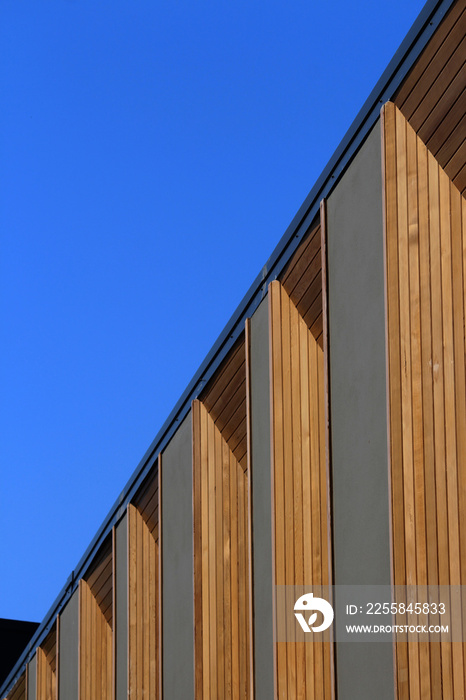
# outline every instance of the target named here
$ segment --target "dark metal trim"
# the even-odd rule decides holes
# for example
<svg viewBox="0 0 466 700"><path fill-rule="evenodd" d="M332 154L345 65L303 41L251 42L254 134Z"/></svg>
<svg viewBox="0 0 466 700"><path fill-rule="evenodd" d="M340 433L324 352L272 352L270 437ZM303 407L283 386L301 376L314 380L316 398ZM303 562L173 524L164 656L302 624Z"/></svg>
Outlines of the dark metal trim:
<svg viewBox="0 0 466 700"><path fill-rule="evenodd" d="M191 408L191 403L199 394L218 368L244 329L245 320L252 315L266 294L268 283L278 276L290 259L312 222L319 214L320 201L328 196L351 162L364 140L378 120L381 106L393 97L438 26L456 0L428 0L424 7L331 158L272 253L201 365L141 460L81 559L69 577L41 624L0 690L0 695L4 698L24 670L25 665L31 658L37 646L41 644L55 622L56 616L65 606L101 544L126 511L126 507L156 461L158 453L164 450Z"/></svg>

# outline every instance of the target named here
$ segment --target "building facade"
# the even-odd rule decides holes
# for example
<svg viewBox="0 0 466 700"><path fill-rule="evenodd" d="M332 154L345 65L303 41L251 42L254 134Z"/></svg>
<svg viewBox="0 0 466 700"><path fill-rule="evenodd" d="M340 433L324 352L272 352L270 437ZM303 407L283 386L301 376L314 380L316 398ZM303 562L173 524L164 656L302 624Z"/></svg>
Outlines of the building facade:
<svg viewBox="0 0 466 700"><path fill-rule="evenodd" d="M466 586L466 392L465 369L466 272L466 3L462 0L429 1L277 247L146 454L0 691L6 700L174 700L231 698L282 699L465 698L466 662L463 642L420 643L407 634L385 643L342 643L330 631L317 642L278 639L276 593L282 586Z"/></svg>

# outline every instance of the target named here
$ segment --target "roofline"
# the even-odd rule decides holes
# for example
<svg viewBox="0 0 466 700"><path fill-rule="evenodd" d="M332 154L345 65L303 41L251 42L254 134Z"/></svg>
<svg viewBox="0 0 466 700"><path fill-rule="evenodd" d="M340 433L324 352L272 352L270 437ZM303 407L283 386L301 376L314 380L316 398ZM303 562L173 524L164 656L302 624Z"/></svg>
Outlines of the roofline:
<svg viewBox="0 0 466 700"><path fill-rule="evenodd" d="M308 228L319 213L320 201L329 195L349 165L363 142L379 118L381 106L392 98L444 17L456 0L428 0L332 156L265 264L202 363L137 466L88 547L45 616L43 621L0 689L0 696L5 696L20 676L24 666L30 659L37 646L41 644L53 626L57 616L77 588L77 583L84 573L92 558L114 526L124 516L127 506L156 461L158 454L164 450L190 409L192 400L196 399L224 359L244 329L244 321L252 315L266 295L268 283L278 277L299 245Z"/></svg>

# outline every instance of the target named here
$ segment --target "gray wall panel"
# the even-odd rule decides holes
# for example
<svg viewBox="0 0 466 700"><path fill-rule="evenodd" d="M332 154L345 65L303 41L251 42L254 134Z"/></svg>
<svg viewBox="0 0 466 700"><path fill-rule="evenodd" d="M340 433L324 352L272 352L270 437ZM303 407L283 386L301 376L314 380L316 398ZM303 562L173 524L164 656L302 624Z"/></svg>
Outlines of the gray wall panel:
<svg viewBox="0 0 466 700"><path fill-rule="evenodd" d="M380 123L378 121L349 168L328 199L327 208L328 223L329 347L332 450L334 571L336 584L390 584L389 506L384 284L384 257ZM337 646L337 676L339 700L354 699L394 698L392 648L390 644L347 644Z"/></svg>
<svg viewBox="0 0 466 700"><path fill-rule="evenodd" d="M37 666L37 658L35 654L28 665L28 681L27 696L28 700L36 700L36 688Z"/></svg>
<svg viewBox="0 0 466 700"><path fill-rule="evenodd" d="M116 609L114 613L114 617L116 640L116 683L115 694L116 700L127 700L128 670L127 662L128 644L128 566L128 557L127 515L125 515L117 525L115 535L115 577Z"/></svg>
<svg viewBox="0 0 466 700"><path fill-rule="evenodd" d="M163 690L165 700L189 699L194 697L194 652L193 561L193 483L192 450L192 419L190 411L162 455L161 492L162 514L162 564L163 650Z"/></svg>
<svg viewBox="0 0 466 700"><path fill-rule="evenodd" d="M60 615L59 650L59 700L78 700L78 663L79 651L78 647L79 641L79 588L73 594Z"/></svg>
<svg viewBox="0 0 466 700"><path fill-rule="evenodd" d="M251 439L252 517L254 596L254 621L255 693L256 700L270 700L274 695L273 658L273 591L271 508L270 414L269 341L268 298L266 298L257 309L251 319L250 356L251 374Z"/></svg>

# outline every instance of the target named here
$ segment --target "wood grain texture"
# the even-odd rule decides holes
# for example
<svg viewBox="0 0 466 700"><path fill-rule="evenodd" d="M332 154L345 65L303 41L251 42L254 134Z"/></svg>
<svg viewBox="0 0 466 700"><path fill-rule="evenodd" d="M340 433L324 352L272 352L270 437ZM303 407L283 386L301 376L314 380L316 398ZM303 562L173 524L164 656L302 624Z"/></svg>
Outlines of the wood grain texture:
<svg viewBox="0 0 466 700"><path fill-rule="evenodd" d="M98 698L104 700L111 700L113 692L112 637L112 629L108 622L87 581L81 579L79 583L79 694L80 700L94 700Z"/></svg>
<svg viewBox="0 0 466 700"><path fill-rule="evenodd" d="M327 482L324 359L321 345L281 284L277 280L269 285L271 349L272 463L273 495L274 581L275 585L328 585L330 581L330 560L328 526L328 486ZM280 642L275 644L276 690L277 698L308 698L329 699L333 697L332 659L329 641L307 644L303 642L287 643ZM320 234L319 230L319 264L322 265L320 253Z"/></svg>
<svg viewBox="0 0 466 700"><path fill-rule="evenodd" d="M93 594L105 617L108 624L112 627L113 615L112 595L113 579L112 546L112 538L109 536L100 549L91 565L86 573L85 578Z"/></svg>
<svg viewBox="0 0 466 700"><path fill-rule="evenodd" d="M394 102L459 190L463 195L466 191L465 144L466 80L466 8L463 0L457 0L445 17L397 92Z"/></svg>
<svg viewBox="0 0 466 700"><path fill-rule="evenodd" d="M6 700L27 700L27 690L26 677L26 673L23 674L17 682L8 696Z"/></svg>
<svg viewBox="0 0 466 700"><path fill-rule="evenodd" d="M159 485L158 462L157 461L137 492L132 502L138 509L154 538L158 541L159 507Z"/></svg>
<svg viewBox="0 0 466 700"><path fill-rule="evenodd" d="M36 654L37 664L37 675L36 686L37 700L56 700L57 696L57 680L56 676L57 664L57 627L55 625L42 644L37 650Z"/></svg>
<svg viewBox="0 0 466 700"><path fill-rule="evenodd" d="M279 279L295 306L320 345L323 349L322 283L322 260L321 237L321 226L319 222L312 224L291 259L279 277Z"/></svg>
<svg viewBox="0 0 466 700"><path fill-rule="evenodd" d="M248 484L247 473L237 459L204 404L196 400L192 406L193 432L194 533L194 568L195 664L195 680L196 698L250 698L252 683L250 673L248 504Z"/></svg>
<svg viewBox="0 0 466 700"><path fill-rule="evenodd" d="M159 575L159 544L154 535L159 533L157 527L148 515L155 513L153 500L158 496L159 488L147 482L143 494L152 493L152 498L136 498L134 503L129 504L127 512L128 516L128 700L141 700L145 698L159 698L161 685L160 672L160 661L161 657L160 640L159 600L160 596ZM149 480L158 480L158 469L150 475ZM140 511L141 503L146 510Z"/></svg>
<svg viewBox="0 0 466 700"><path fill-rule="evenodd" d="M383 114L386 261L388 324L390 452L391 474L393 573L395 585L459 585L465 583L466 524L463 511L466 486L465 310L464 275L465 226L463 217L464 199L395 104L386 103ZM465 690L465 664L463 647L459 644L419 644L416 639L409 637L396 644L397 688L399 698L449 697L463 698Z"/></svg>
<svg viewBox="0 0 466 700"><path fill-rule="evenodd" d="M200 399L206 407L239 463L245 471L247 467L247 433L246 410L246 374L245 351L245 337L243 332L219 369L200 395Z"/></svg>

